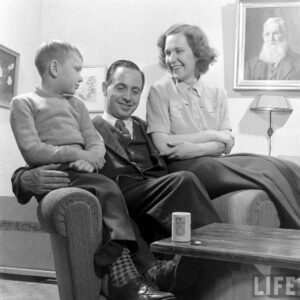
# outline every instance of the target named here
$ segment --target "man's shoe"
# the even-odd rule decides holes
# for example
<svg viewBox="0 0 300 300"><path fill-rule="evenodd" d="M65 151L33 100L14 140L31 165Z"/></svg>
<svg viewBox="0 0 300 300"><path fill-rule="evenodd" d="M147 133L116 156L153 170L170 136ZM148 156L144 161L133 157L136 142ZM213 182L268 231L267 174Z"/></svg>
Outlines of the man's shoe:
<svg viewBox="0 0 300 300"><path fill-rule="evenodd" d="M131 282L126 285L121 287L109 286L109 299L112 300L176 300L176 297L172 293L159 291L152 283L148 283L141 277L136 280Z"/></svg>
<svg viewBox="0 0 300 300"><path fill-rule="evenodd" d="M144 273L146 280L151 282L155 284L161 291L180 292L186 290L192 286L197 278L200 270L200 266L199 262L197 258L187 257L188 256L175 255L173 260L165 261L159 261L152 267Z"/></svg>

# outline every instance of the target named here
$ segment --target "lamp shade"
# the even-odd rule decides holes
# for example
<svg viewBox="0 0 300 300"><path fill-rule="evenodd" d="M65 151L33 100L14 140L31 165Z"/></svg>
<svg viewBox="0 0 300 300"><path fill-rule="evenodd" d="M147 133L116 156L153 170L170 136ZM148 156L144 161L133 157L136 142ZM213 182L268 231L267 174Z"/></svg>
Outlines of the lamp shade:
<svg viewBox="0 0 300 300"><path fill-rule="evenodd" d="M292 112L293 110L287 98L283 96L271 95L259 95L257 96L256 96L255 100L251 108L251 110L258 111L269 111L288 112Z"/></svg>

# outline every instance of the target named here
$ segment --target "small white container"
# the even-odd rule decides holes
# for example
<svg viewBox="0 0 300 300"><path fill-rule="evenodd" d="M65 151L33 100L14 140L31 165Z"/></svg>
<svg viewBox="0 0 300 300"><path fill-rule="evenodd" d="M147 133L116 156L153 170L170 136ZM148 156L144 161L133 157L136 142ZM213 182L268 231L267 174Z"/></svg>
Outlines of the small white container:
<svg viewBox="0 0 300 300"><path fill-rule="evenodd" d="M178 242L189 242L191 239L191 214L187 212L176 212L172 213L172 240Z"/></svg>

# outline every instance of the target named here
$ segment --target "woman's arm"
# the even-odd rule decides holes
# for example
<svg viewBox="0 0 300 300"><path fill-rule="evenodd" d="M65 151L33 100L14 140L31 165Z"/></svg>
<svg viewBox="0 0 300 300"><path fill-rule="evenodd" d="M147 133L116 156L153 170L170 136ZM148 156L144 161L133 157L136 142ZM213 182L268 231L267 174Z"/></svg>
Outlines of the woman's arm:
<svg viewBox="0 0 300 300"><path fill-rule="evenodd" d="M172 113L172 105L169 100L178 97L177 89L175 90L170 82L166 84L158 84L151 87L148 98L147 105L147 117L148 127L147 131L151 136L154 143L162 156L175 151L180 144L180 156L188 156L219 155L223 153L229 153L233 146L234 140L231 134L229 120L228 107L226 99L225 91L218 89L212 90L209 95L212 99L218 105L217 114L215 118L216 125L210 130L203 130L196 132L195 128L191 129L189 133L178 134L179 132L186 132L186 128L182 131L179 129L177 134L174 134L179 125L174 123L180 121L180 117L184 118L188 115L184 113L184 107ZM175 145L175 149L170 149L170 145ZM184 121L182 126L188 125ZM190 149L182 145L189 145ZM174 125L172 130L172 124Z"/></svg>
<svg viewBox="0 0 300 300"><path fill-rule="evenodd" d="M187 159L204 156L218 156L224 153L225 149L225 145L223 143L213 142L201 143L197 144L188 142L181 142L179 143L170 143L168 144L169 148L165 152L161 152L160 154L161 156L165 156L169 159L173 160L178 160Z"/></svg>
<svg viewBox="0 0 300 300"><path fill-rule="evenodd" d="M90 118L89 113L84 103L80 100L76 98L75 97L74 101L80 101L78 104L78 108L80 113L79 128L81 133L84 140L85 150L97 152L100 156L104 157L106 151L103 139L99 132L97 131L92 122Z"/></svg>
<svg viewBox="0 0 300 300"><path fill-rule="evenodd" d="M233 138L230 133L230 131L220 131L209 130L191 134L177 135L168 134L161 132L155 132L150 135L155 145L159 151L161 155L164 155L170 151L170 146L171 144L175 145L185 143L196 144L198 151L196 151L198 155L196 156L211 155L218 155L223 154L225 150L229 153L233 145Z"/></svg>

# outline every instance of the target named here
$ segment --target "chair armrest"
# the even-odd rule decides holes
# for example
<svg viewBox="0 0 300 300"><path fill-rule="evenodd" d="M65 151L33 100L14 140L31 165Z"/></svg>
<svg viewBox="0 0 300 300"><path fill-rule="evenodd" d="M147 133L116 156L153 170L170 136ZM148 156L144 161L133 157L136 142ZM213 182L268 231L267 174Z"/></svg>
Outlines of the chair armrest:
<svg viewBox="0 0 300 300"><path fill-rule="evenodd" d="M213 205L221 219L224 223L241 224L254 226L273 227L280 227L280 222L277 211L274 205L265 192L261 190L241 190L225 194L217 198L212 201Z"/></svg>
<svg viewBox="0 0 300 300"><path fill-rule="evenodd" d="M300 165L300 156L293 156L279 155L277 158L284 160L290 161L298 165Z"/></svg>
<svg viewBox="0 0 300 300"><path fill-rule="evenodd" d="M85 210L89 210L95 227L102 230L102 212L100 204L97 198L89 192L79 188L61 188L48 193L42 200L38 207L38 218L41 225L44 230L49 233L55 233L63 237L67 237L67 224L65 220L73 216L69 214L76 214L84 213Z"/></svg>
<svg viewBox="0 0 300 300"><path fill-rule="evenodd" d="M52 191L43 198L38 207L38 217L42 227L46 232L50 233L55 265L57 281L61 300L74 299L96 300L99 297L102 285L102 280L98 278L94 271L94 254L97 249L102 243L102 210L98 199L89 192L79 188L63 188Z"/></svg>

